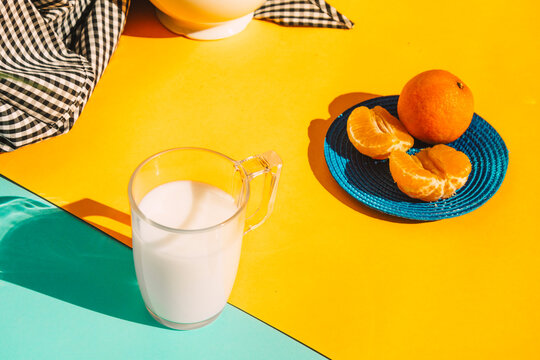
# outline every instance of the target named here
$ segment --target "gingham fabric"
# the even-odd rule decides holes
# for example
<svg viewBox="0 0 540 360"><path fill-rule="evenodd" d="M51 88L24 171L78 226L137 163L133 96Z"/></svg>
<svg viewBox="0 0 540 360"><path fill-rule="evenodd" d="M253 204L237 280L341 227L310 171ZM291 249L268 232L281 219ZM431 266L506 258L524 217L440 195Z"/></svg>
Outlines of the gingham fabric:
<svg viewBox="0 0 540 360"><path fill-rule="evenodd" d="M54 136L68 132L75 123L114 51L125 23L130 0L0 0L0 152L6 152ZM290 1L268 0L255 14L256 18L270 21L289 26L306 26L340 28L351 28L353 23L323 1Z"/></svg>
<svg viewBox="0 0 540 360"><path fill-rule="evenodd" d="M255 11L254 16L257 19L268 20L282 25L289 26L323 27L330 28L351 29L355 24L323 0L268 0L259 9Z"/></svg>
<svg viewBox="0 0 540 360"><path fill-rule="evenodd" d="M67 132L73 125L103 72L116 46L125 21L129 0L1 0L0 5L0 151L10 151L22 146L53 136Z"/></svg>

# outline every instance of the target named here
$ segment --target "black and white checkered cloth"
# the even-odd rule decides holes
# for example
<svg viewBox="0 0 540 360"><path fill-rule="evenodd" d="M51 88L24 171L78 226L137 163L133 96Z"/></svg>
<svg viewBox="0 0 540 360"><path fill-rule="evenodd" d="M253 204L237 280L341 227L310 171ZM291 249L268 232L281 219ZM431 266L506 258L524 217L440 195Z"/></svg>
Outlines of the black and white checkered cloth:
<svg viewBox="0 0 540 360"><path fill-rule="evenodd" d="M323 0L267 0L260 8L255 11L254 18L271 21L281 25L290 26L323 27L328 28L351 29L354 24L347 18Z"/></svg>
<svg viewBox="0 0 540 360"><path fill-rule="evenodd" d="M0 5L0 151L10 151L22 146L53 136L65 133L72 127L106 66L115 48L124 25L128 6L128 0L1 0Z"/></svg>
<svg viewBox="0 0 540 360"><path fill-rule="evenodd" d="M0 0L0 152L7 152L41 140L68 132L76 121L110 59L116 47L125 23L130 0ZM354 24L324 1L308 0L285 1L281 0L269 0L255 12L255 18L272 21L282 25L340 28L350 29Z"/></svg>

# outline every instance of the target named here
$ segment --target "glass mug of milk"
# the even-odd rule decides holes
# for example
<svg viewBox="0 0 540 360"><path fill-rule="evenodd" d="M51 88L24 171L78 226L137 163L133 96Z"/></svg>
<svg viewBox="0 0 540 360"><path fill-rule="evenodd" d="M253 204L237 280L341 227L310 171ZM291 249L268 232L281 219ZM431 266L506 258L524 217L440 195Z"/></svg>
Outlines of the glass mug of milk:
<svg viewBox="0 0 540 360"><path fill-rule="evenodd" d="M129 185L129 195L132 217L133 254L138 284L147 309L157 321L168 327L185 330L204 326L215 320L226 305L234 283L239 261L243 235L263 223L272 211L282 164L278 155L272 151L237 161L215 151L199 148L177 148L158 153L142 162L133 173ZM258 209L251 214L246 214L252 179L260 177L263 181L260 186L263 191Z"/></svg>

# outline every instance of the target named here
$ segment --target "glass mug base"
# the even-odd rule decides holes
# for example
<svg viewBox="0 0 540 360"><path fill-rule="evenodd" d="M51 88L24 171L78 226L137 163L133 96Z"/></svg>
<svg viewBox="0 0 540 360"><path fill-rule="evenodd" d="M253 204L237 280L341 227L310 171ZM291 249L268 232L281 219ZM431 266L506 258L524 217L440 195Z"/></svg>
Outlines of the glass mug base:
<svg viewBox="0 0 540 360"><path fill-rule="evenodd" d="M200 328L205 326L211 323L217 319L220 315L222 313L223 309L213 316L208 319L199 322L193 323L179 323L167 320L157 315L153 312L147 307L146 308L151 316L157 321L166 327L178 330L191 330Z"/></svg>

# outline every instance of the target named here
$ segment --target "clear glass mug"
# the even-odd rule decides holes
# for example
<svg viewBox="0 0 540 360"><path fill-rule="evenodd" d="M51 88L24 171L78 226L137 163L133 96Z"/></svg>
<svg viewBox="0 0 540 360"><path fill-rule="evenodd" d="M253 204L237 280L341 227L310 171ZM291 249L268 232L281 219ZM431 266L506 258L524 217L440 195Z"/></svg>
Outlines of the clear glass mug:
<svg viewBox="0 0 540 360"><path fill-rule="evenodd" d="M143 161L136 169L131 177L128 190L131 209L134 263L139 287L147 309L156 320L168 327L185 330L204 326L215 320L226 305L234 283L239 261L243 235L263 223L272 211L282 165L280 157L272 151L237 161L215 151L199 148L177 148L161 152ZM264 180L260 204L253 214L246 214L252 179L260 177Z"/></svg>

